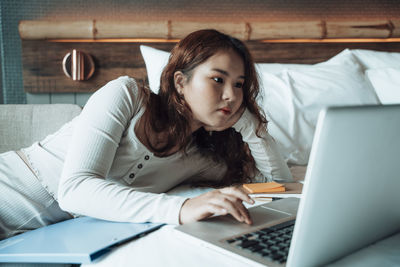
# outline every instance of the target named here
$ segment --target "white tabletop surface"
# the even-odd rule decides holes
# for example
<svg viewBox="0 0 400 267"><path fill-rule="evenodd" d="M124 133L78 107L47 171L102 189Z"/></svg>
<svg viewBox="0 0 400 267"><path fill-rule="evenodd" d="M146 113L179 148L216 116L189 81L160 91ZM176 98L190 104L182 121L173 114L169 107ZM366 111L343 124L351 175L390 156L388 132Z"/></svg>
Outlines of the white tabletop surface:
<svg viewBox="0 0 400 267"><path fill-rule="evenodd" d="M144 237L121 246L91 264L82 265L82 267L102 267L111 266L115 267L124 266L160 266L189 267L218 266L223 267L248 266L252 266L247 262L242 261L209 248L180 238L173 229L176 226L166 225L160 229ZM375 244L354 253L330 265L332 267L346 266L365 267L373 267L377 266L382 267L400 266L400 233L397 234ZM253 266L260 266L256 262Z"/></svg>
<svg viewBox="0 0 400 267"><path fill-rule="evenodd" d="M181 238L174 229L175 225L166 225L158 230L147 235L139 239L131 241L118 247L111 252L100 258L91 264L82 265L82 267L106 267L144 266L148 267L157 266L191 267L216 266L225 267L253 266L247 261L243 261L233 257L204 246L199 243L195 244L189 240ZM342 266L370 267L375 266L383 267L400 266L400 232L377 243L367 247L337 261L329 266L337 267ZM197 189L181 187L179 189L173 190L172 194L193 197L211 189ZM304 179L305 167L290 168L296 180ZM257 201L255 205L263 204ZM254 263L254 266L259 266L259 264Z"/></svg>

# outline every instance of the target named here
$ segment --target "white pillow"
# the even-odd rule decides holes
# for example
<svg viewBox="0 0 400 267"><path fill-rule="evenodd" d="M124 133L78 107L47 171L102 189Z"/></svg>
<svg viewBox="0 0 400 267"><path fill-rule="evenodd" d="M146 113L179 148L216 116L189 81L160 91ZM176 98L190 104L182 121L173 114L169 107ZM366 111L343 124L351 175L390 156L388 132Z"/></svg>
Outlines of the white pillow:
<svg viewBox="0 0 400 267"><path fill-rule="evenodd" d="M158 93L160 82L160 77L163 69L168 62L169 57L170 53L144 45L140 45L141 53L145 62L146 69L149 81L150 88L154 93ZM256 66L257 72L260 73L267 72L276 74L283 70L288 68L293 69L304 67L313 66L306 64L292 64L270 63L257 63Z"/></svg>
<svg viewBox="0 0 400 267"><path fill-rule="evenodd" d="M328 60L323 62L311 65L312 64L292 64L270 63L259 63L255 64L256 66L256 70L260 77L260 84L261 88L265 88L264 84L263 73L278 74L285 70L302 70L307 71L305 70L313 71L313 67L317 66L334 65L348 65L349 67L360 68L360 64L359 63L349 49L346 49L341 52ZM261 95L263 95L263 90L261 90Z"/></svg>
<svg viewBox="0 0 400 267"><path fill-rule="evenodd" d="M293 69L306 68L314 65L306 64L297 64L277 63L256 63L256 69L258 73L262 73L266 72L274 74L277 74L284 70L289 69Z"/></svg>
<svg viewBox="0 0 400 267"><path fill-rule="evenodd" d="M261 78L263 101L258 103L266 113L269 122L268 129L277 142L285 159L290 163L302 165L307 164L319 111L324 107L332 105L375 104L379 103L374 90L365 77L361 65L348 48L341 52L327 61L313 65L299 64L282 64L283 69L279 72L266 68L257 68Z"/></svg>
<svg viewBox="0 0 400 267"><path fill-rule="evenodd" d="M376 96L370 85L365 79L359 63L348 49L347 49L327 61L313 65L301 64L259 63L255 67L259 75L261 88L267 88L260 91L262 97L257 98L259 104L264 110L270 123L268 127L271 135L275 138L286 160L291 163L303 165L307 163L314 131L317 115L321 108L326 105L357 104L373 104L378 103ZM164 51L141 45L140 47L146 66L151 90L157 94L159 88L159 82L161 73L168 61L169 53Z"/></svg>
<svg viewBox="0 0 400 267"><path fill-rule="evenodd" d="M268 127L269 132L274 138L278 144L284 157L289 163L301 165L307 164L314 134L317 118L320 111L324 106L378 104L377 98L373 89L364 77L361 69L357 62L353 64L336 64L331 65L327 64L322 64L307 68L302 68L295 70L285 70L280 73L275 75L267 72L262 73L262 78L264 86L264 103L263 108L266 113L269 122Z"/></svg>
<svg viewBox="0 0 400 267"><path fill-rule="evenodd" d="M370 81L374 88L381 103L384 104L400 104L400 68L385 68L381 69L370 69L366 71L366 75Z"/></svg>
<svg viewBox="0 0 400 267"><path fill-rule="evenodd" d="M355 50L351 50L352 53L357 59L365 69L391 68L400 68L400 53L396 52L388 52L369 50L357 49L353 49Z"/></svg>
<svg viewBox="0 0 400 267"><path fill-rule="evenodd" d="M277 74L284 70L291 70L306 69L314 66L338 64L343 64L350 65L359 66L358 62L352 54L352 52L348 49L343 50L343 51L326 61L314 64L298 64L276 63L256 63L256 68L258 73L262 73L266 72L274 74Z"/></svg>
<svg viewBox="0 0 400 267"><path fill-rule="evenodd" d="M160 81L161 74L163 69L168 62L169 56L171 53L140 44L140 50L145 63L150 88L154 93L158 93L159 89ZM256 70L260 75L265 72L277 74L283 70L288 69L295 69L306 68L319 65L326 64L353 64L354 62L352 59L348 60L351 55L351 51L347 49L345 50L329 60L330 61L319 63L314 65L306 64L300 64L266 63L256 63Z"/></svg>
<svg viewBox="0 0 400 267"><path fill-rule="evenodd" d="M141 53L145 62L147 74L149 82L149 86L152 91L157 94L159 90L160 84L160 80L161 74L168 61L170 53L157 49L147 46L141 45L140 47Z"/></svg>

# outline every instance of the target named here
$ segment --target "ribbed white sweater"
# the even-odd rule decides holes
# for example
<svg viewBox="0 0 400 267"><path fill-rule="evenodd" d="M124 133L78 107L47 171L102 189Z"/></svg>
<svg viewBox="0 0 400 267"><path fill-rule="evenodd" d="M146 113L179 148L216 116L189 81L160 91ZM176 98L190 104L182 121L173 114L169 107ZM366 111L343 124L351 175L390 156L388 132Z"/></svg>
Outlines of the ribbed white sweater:
<svg viewBox="0 0 400 267"><path fill-rule="evenodd" d="M78 117L65 125L57 132L23 150L43 186L57 199L64 210L74 213L114 221L142 222L146 221L178 224L179 211L186 198L162 194L183 181L202 179L221 179L227 167L217 164L208 158L202 157L195 147L189 148L187 158L181 152L162 158L156 156L143 145L135 135L134 126L143 113L144 108L137 98L138 90L135 80L125 76L110 82L93 94ZM243 135L243 141L247 143L256 162L256 166L262 175L259 181L288 179L292 178L289 170L279 153L275 143L265 130L260 139L254 134L257 124L252 114L246 110L240 119L233 127Z"/></svg>

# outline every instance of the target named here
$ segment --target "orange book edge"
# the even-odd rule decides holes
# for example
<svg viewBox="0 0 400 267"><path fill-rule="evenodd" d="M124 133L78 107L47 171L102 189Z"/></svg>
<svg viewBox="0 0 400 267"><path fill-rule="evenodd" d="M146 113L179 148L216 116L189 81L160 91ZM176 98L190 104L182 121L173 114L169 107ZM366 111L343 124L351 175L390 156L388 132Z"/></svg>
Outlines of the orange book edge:
<svg viewBox="0 0 400 267"><path fill-rule="evenodd" d="M286 190L284 185L274 182L268 182L266 183L257 183L243 184L243 188L250 193L266 193L281 192L285 192Z"/></svg>

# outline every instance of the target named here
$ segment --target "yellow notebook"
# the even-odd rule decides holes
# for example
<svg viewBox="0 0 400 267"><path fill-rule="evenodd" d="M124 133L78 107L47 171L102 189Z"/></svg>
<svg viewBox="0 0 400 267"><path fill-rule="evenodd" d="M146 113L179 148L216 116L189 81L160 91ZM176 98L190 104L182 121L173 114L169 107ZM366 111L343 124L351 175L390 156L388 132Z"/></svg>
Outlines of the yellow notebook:
<svg viewBox="0 0 400 267"><path fill-rule="evenodd" d="M257 183L243 184L243 186L248 192L253 194L256 193L266 193L281 192L285 192L285 186L282 184L281 184L274 182L269 182L265 183Z"/></svg>

